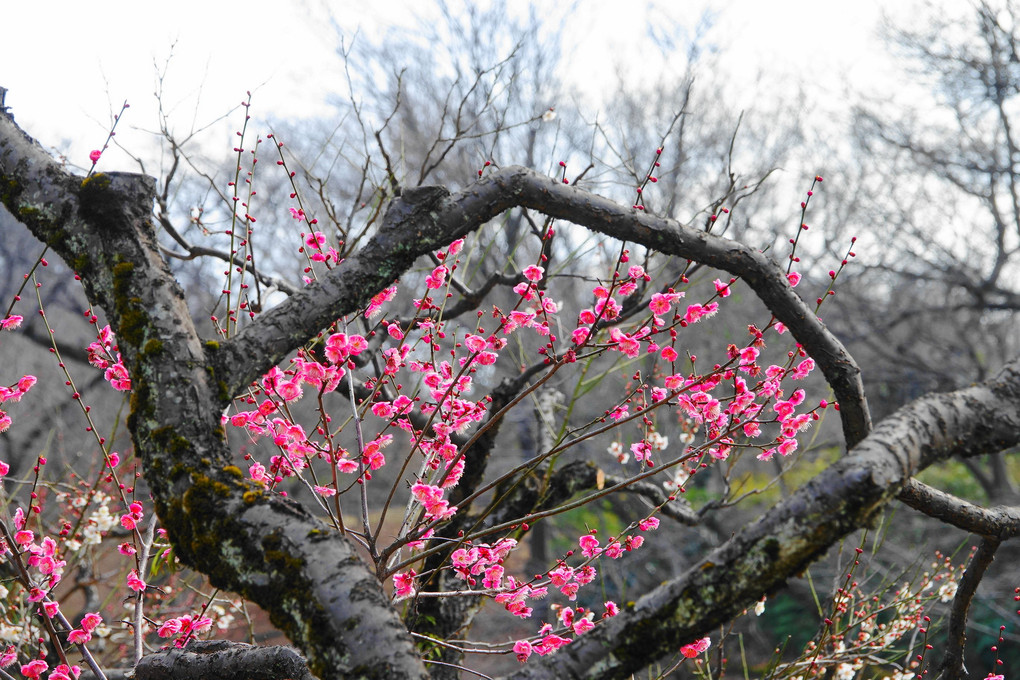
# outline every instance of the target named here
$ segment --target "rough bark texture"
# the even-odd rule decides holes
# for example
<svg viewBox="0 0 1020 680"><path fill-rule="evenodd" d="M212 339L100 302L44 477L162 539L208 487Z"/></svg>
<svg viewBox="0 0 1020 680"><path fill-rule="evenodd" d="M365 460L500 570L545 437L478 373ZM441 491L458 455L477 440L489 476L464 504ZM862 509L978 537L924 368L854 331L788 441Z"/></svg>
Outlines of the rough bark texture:
<svg viewBox="0 0 1020 680"><path fill-rule="evenodd" d="M850 454L709 555L687 574L667 583L552 657L529 663L515 675L519 678L622 678L712 629L801 571L847 533L868 524L919 469L952 455L970 456L1015 445L1020 437L1020 365L1012 363L994 381L954 393L927 397L895 414L869 436L870 421L856 364L790 286L774 262L751 248L619 205L519 167L501 170L454 196L430 187L392 202L376 237L319 282L298 292L226 343L202 343L189 317L182 292L158 253L152 216L153 182L145 177L110 173L81 180L55 162L5 115L0 115L0 198L10 211L81 275L91 299L107 313L133 381L130 428L161 518L181 559L209 576L212 583L255 601L306 655L311 670L321 678L421 678L427 675L411 639L374 576L357 557L350 543L293 503L250 485L233 462L218 419L232 396L340 316L355 311L408 268L420 256L470 232L510 207L524 206L624 240L711 265L743 278L816 360L837 395Z"/></svg>
<svg viewBox="0 0 1020 680"><path fill-rule="evenodd" d="M969 532L986 537L995 537L1001 541L1013 538L1020 534L1020 507L1013 506L981 507L912 479L898 495L898 499L907 505L931 517Z"/></svg>
<svg viewBox="0 0 1020 680"><path fill-rule="evenodd" d="M255 647L247 644L222 641L192 641L185 650L172 649L148 655L137 664L134 671L134 680L313 680L304 659L292 649L285 647Z"/></svg>

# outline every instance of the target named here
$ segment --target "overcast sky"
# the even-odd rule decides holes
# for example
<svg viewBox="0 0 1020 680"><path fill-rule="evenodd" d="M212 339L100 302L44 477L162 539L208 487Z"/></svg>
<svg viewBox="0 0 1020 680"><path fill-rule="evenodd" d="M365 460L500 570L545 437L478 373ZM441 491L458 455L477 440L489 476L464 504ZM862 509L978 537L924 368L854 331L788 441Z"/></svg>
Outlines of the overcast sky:
<svg viewBox="0 0 1020 680"><path fill-rule="evenodd" d="M184 0L170 4L127 0L97 3L56 0L47 2L13 2L4 8L4 30L0 45L0 85L10 89L7 100L20 124L45 145L65 150L78 165L86 164L89 150L102 146L111 115L125 99L132 105L117 138L142 155L157 122L155 97L156 74L173 54L166 83L167 105L176 120L206 122L222 114L255 89L255 109L267 118L325 114L326 83L343 82L336 53L337 34L329 23L332 16L349 37L357 30L368 36L378 32L388 22L414 23L413 11L428 14L432 3L346 1L311 3L252 0L242 4ZM642 47L649 23L662 22L664 11L693 27L706 9L716 14L711 39L723 47L722 58L736 77L725 85L749 100L761 96L759 76L765 71L773 82L806 83L837 108L847 87L880 89L889 81L891 65L874 33L880 13L878 0L835 3L745 0L669 2L656 7L637 2L590 0L579 3L567 24L565 42L570 67L562 76L596 98L612 95L598 88L622 62L641 72ZM104 160L105 169L133 169L126 158L111 152Z"/></svg>

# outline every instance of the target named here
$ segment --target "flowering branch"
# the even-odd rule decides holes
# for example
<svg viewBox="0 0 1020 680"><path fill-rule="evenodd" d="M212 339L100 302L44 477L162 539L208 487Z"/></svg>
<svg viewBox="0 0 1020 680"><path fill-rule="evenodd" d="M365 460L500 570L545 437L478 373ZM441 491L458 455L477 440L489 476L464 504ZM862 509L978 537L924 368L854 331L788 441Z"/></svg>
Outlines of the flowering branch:
<svg viewBox="0 0 1020 680"><path fill-rule="evenodd" d="M439 187L421 187L432 192L408 199L407 193L390 204L378 233L362 248L314 284L262 315L262 324L253 324L222 345L216 359L217 371L233 393L281 361L314 329L324 328L338 318L364 307L371 297L391 283L419 257L468 234L502 212L515 207L527 207L621 240L633 242L663 253L694 260L738 276L748 284L817 362L837 397L848 447L857 443L868 433L871 424L858 367L840 342L818 320L813 310L797 295L784 274L769 257L748 246L684 226L673 220L655 217L571 186L559 183L529 169L514 166L491 173L461 193L449 195Z"/></svg>

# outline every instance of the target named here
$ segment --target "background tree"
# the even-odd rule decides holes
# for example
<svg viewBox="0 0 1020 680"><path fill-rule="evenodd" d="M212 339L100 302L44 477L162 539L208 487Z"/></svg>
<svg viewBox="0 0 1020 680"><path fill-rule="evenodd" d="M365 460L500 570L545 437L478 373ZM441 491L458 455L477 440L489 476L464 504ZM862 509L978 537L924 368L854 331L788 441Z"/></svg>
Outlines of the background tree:
<svg viewBox="0 0 1020 680"><path fill-rule="evenodd" d="M1020 213L1014 121L1017 111L1016 5L1011 2L982 2L947 9L926 3L911 28L887 24L887 40L904 65L905 88L914 103L901 108L867 103L856 111L854 126L859 152L850 166L842 218L861 224L862 248L880 242L879 256L846 280L847 314L836 328L869 368L865 376L876 412L884 414L927 391L953 389L985 379L1016 354L1017 254L1020 243ZM1017 486L1006 457L996 455L965 463L991 503L1017 503Z"/></svg>

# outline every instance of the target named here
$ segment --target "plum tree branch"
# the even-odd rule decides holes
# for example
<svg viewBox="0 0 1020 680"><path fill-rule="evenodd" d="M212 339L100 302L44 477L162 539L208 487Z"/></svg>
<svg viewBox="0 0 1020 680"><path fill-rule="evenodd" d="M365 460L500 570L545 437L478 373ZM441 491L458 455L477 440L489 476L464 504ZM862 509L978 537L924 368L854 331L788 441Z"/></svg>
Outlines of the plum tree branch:
<svg viewBox="0 0 1020 680"><path fill-rule="evenodd" d="M988 537L997 537L1000 541L1016 537L1020 532L1020 508L1009 506L1002 506L995 508L984 508L915 480L911 480L898 495L899 500L918 511L969 532Z"/></svg>
<svg viewBox="0 0 1020 680"><path fill-rule="evenodd" d="M945 652L940 664L937 678L941 680L968 677L964 664L964 655L966 639L966 627L970 606L977 591L977 588L991 563L997 550L1001 543L1001 539L994 536L983 536L977 550L970 560L958 586L951 608L947 633L947 643Z"/></svg>
<svg viewBox="0 0 1020 680"><path fill-rule="evenodd" d="M292 649L285 647L257 647L246 644L218 640L214 641L192 641L186 649L168 649L148 655L134 668L134 680L201 680L210 678L225 680L313 680L304 659Z"/></svg>

